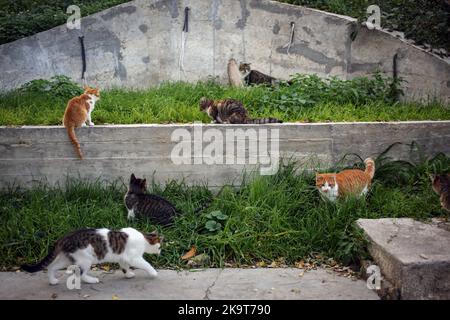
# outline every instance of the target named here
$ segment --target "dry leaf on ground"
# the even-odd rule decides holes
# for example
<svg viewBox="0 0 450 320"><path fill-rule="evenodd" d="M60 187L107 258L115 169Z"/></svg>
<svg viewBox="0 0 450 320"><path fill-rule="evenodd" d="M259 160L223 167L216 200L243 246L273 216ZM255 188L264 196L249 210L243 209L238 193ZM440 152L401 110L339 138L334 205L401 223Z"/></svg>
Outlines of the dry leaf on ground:
<svg viewBox="0 0 450 320"><path fill-rule="evenodd" d="M196 255L196 251L197 249L195 245L193 245L189 251L180 258L183 260L188 260Z"/></svg>

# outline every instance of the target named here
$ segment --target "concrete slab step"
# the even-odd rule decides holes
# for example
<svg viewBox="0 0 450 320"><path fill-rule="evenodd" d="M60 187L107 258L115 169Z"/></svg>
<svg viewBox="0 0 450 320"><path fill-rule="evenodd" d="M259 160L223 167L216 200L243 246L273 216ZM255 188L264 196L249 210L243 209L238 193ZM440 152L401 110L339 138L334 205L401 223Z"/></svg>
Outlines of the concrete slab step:
<svg viewBox="0 0 450 320"><path fill-rule="evenodd" d="M400 219L360 219L356 222L364 231L369 241L369 251L375 262L380 267L382 275L398 290L400 299L450 299L450 232L444 227L436 223L426 223L407 218Z"/></svg>
<svg viewBox="0 0 450 320"><path fill-rule="evenodd" d="M47 275L43 272L32 274L21 272L0 272L0 299L35 299L40 300L45 299L106 300L117 299L124 300L129 299L170 300L200 300L204 299L219 300L270 300L274 299L293 300L328 299L349 300L372 300L379 299L376 293L372 290L368 289L365 281L361 280L354 281L329 270L320 269L303 272L299 269L290 268L256 269L213 269L186 271L159 270L159 276L155 279L149 279L142 270L135 270L136 277L131 279L125 279L122 272L118 270L111 273L106 273L98 271L90 273L100 278L101 283L95 284L81 284L81 290L69 290L66 285L67 275L60 271L60 283L54 286L49 285Z"/></svg>

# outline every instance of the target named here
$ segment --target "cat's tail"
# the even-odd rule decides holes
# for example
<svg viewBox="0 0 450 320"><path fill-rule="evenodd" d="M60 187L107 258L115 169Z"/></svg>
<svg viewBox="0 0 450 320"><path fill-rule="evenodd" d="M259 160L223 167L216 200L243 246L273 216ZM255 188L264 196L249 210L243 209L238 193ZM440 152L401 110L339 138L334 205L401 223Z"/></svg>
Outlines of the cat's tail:
<svg viewBox="0 0 450 320"><path fill-rule="evenodd" d="M375 163L373 159L369 158L367 158L364 162L366 167L365 172L365 173L369 175L372 180L375 174Z"/></svg>
<svg viewBox="0 0 450 320"><path fill-rule="evenodd" d="M34 265L22 265L21 267L24 271L32 273L37 272L42 270L48 266L54 261L58 254L58 251L54 249L51 249L47 256L42 260L38 263Z"/></svg>
<svg viewBox="0 0 450 320"><path fill-rule="evenodd" d="M83 159L83 156L81 152L80 144L75 134L75 131L74 126L68 126L66 127L68 134L69 138L74 146L78 155L80 159Z"/></svg>
<svg viewBox="0 0 450 320"><path fill-rule="evenodd" d="M248 124L260 124L277 123L282 123L282 121L278 119L274 118L262 118L258 119L247 119L245 123Z"/></svg>

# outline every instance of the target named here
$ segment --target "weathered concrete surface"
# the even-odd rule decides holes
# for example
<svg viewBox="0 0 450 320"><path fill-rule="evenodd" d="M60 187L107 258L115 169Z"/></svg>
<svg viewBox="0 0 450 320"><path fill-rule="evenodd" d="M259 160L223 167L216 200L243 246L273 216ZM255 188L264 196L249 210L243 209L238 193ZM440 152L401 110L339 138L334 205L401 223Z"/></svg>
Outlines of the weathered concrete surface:
<svg viewBox="0 0 450 320"><path fill-rule="evenodd" d="M413 100L435 96L450 101L450 64L445 60L437 58L430 53L416 47L394 37L388 33L375 30L370 30L362 28L352 45L351 54L351 62L349 70L350 77L365 75L369 72L378 68L393 77L393 60L395 55L397 55L397 68L398 76L406 80L402 85L406 97Z"/></svg>
<svg viewBox="0 0 450 320"><path fill-rule="evenodd" d="M311 124L289 123L277 125L205 125L201 127L201 134L196 138L194 131L200 128L195 125L129 125L84 127L76 131L85 158L82 162L77 158L64 128L55 126L47 127L0 127L0 189L16 182L26 188L32 186L34 182L46 181L51 184L63 183L67 177L106 181L121 179L127 182L131 173L164 183L168 180L184 178L187 183L197 183L206 182L211 188L220 187L228 183L240 185L243 171L255 171L259 165L263 168L276 167L276 144L271 144L277 142L280 157L296 160L306 169L314 169L334 164L348 153L356 153L363 157L375 157L393 143L397 142L410 143L415 140L427 155L434 155L439 152L450 154L450 121L432 121L427 122L375 123L323 123ZM210 142L207 138L207 133L218 134L218 138L223 138L223 151L217 150L219 157L216 162L209 164L207 156ZM172 153L178 154L175 148L180 143L179 136L180 132L191 149L188 153L188 164L176 164L172 158ZM255 159L256 164L250 162L249 152L253 147L263 155L264 145L273 157L268 163L260 155ZM409 159L410 148L405 145L392 148L391 157ZM230 141L235 153L227 152L226 145ZM231 140L226 137L229 131L239 137ZM200 152L194 154L195 147L200 145ZM227 162L225 155L231 155L231 162ZM262 135L267 132L267 141Z"/></svg>
<svg viewBox="0 0 450 320"><path fill-rule="evenodd" d="M226 83L226 63L232 56L239 61L251 62L254 68L276 77L285 79L296 73L313 73L323 77L336 76L345 79L369 74L378 68L391 75L393 71L392 58L398 52L398 75L406 81L406 98L419 98L435 96L445 100L450 100L450 65L443 60L381 31L360 30L355 40L351 41L351 35L356 28L356 19L302 7L264 0L135 0L81 19L82 30L70 30L64 25L33 36L0 46L0 91L13 89L33 79L50 77L61 73L81 81L81 51L78 37L83 34L85 38L88 83L96 79L102 88L117 86L133 88L143 88L170 80L196 81L216 77ZM190 7L189 32L185 43L184 72L180 69L181 37L185 6ZM295 23L295 37L288 53L287 47L291 36L291 22Z"/></svg>
<svg viewBox="0 0 450 320"><path fill-rule="evenodd" d="M407 218L400 219L360 219L357 223L363 229L369 240L369 250L374 260L381 269L382 274L398 289L401 299L450 299L450 232L433 224L424 223Z"/></svg>
<svg viewBox="0 0 450 320"><path fill-rule="evenodd" d="M208 269L195 272L160 270L157 279L148 279L141 270L136 270L136 277L132 279L125 279L121 271L110 273L91 272L100 278L101 283L93 285L89 284L81 284L81 290L68 290L65 284L66 275L61 271L61 282L55 286L49 286L47 275L41 272L36 274L5 272L0 273L0 299L32 299L36 300L47 299L106 300L111 300L114 294L120 300L132 299L165 300L200 300L204 299L217 300L223 299L236 300L251 300L255 299L268 300L278 299L291 300L323 299L330 300L373 300L378 298L375 292L367 288L365 281L361 280L354 281L331 272L321 269L306 272L300 277L300 269Z"/></svg>

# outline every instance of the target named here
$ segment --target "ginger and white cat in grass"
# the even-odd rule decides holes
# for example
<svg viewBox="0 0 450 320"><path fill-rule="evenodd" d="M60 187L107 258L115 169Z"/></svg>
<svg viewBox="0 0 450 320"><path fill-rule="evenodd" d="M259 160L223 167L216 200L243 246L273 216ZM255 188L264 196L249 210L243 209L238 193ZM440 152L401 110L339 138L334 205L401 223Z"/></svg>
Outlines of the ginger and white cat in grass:
<svg viewBox="0 0 450 320"><path fill-rule="evenodd" d="M86 126L86 121L90 126L94 126L91 117L92 111L94 110L95 104L100 98L100 90L97 88L93 88L86 86L84 88L84 92L82 95L72 98L68 103L65 111L63 123L67 130L69 138L75 147L77 153L81 160L83 156L81 151L79 142L75 134L75 128Z"/></svg>
<svg viewBox="0 0 450 320"><path fill-rule="evenodd" d="M375 163L370 157L364 161L366 166L365 171L355 169L345 170L339 173L334 173L316 174L316 186L321 194L322 195L329 200L333 202L340 198L342 198L351 195L359 196L366 195L369 189L375 173Z"/></svg>
<svg viewBox="0 0 450 320"><path fill-rule="evenodd" d="M103 263L107 262L112 263L118 263L126 278L131 278L136 275L129 268L133 267L145 270L150 277L157 277L157 272L143 257L143 253L154 254L160 254L163 237L154 232L150 233L142 233L132 228L124 228L118 231L114 231L105 228L101 229L86 229L78 230L65 236L58 240L45 258L35 265L23 265L22 270L33 273L40 271L48 267L49 284L53 285L57 284L56 272L60 269L73 265L80 267L81 275L81 280L87 283L98 283L99 279L91 276L87 274L93 264Z"/></svg>

